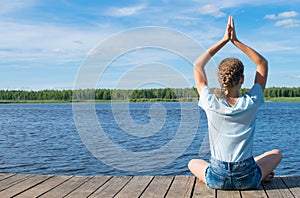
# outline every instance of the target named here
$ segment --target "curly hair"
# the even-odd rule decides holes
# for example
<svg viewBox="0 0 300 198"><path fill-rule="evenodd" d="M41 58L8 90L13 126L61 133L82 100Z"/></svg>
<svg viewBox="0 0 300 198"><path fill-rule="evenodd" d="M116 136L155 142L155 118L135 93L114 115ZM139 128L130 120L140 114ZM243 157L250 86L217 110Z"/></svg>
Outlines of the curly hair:
<svg viewBox="0 0 300 198"><path fill-rule="evenodd" d="M242 62L239 59L230 57L225 59L219 64L218 71L218 77L220 82L221 88L221 94L222 96L226 96L229 94L229 90L238 84L238 83L243 75L244 71L244 66Z"/></svg>

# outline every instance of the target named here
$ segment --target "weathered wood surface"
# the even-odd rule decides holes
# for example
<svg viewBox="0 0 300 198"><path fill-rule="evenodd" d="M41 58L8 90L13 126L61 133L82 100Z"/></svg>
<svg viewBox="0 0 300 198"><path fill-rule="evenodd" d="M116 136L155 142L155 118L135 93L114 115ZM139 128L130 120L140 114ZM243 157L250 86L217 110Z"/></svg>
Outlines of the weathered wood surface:
<svg viewBox="0 0 300 198"><path fill-rule="evenodd" d="M300 176L285 176L277 177L271 182L262 184L258 190L246 190L240 191L238 190L230 191L209 189L202 183L192 176L69 176L47 175L37 175L15 174L0 173L0 198L13 197L75 197L114 197L121 198L144 197L184 197L188 198L193 197L203 197L208 198L213 197L232 198L249 197L269 197L273 198L280 197L300 197Z"/></svg>

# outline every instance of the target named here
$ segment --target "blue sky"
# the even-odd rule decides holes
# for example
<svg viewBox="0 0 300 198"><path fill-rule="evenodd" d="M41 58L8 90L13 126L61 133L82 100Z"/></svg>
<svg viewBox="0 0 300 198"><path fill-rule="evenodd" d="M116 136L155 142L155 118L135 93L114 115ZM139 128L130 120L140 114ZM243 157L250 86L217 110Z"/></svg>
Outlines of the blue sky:
<svg viewBox="0 0 300 198"><path fill-rule="evenodd" d="M113 35L135 28L146 26L154 26L168 28L175 30L198 42L205 50L222 37L229 15L234 16L238 38L261 53L268 59L270 68L269 77L267 87L277 86L282 87L300 87L300 2L293 0L264 1L258 0L241 1L231 0L215 1L195 0L191 1L179 0L143 0L139 1L83 0L58 0L54 1L46 0L2 0L0 10L0 25L1 29L0 46L0 89L42 90L47 89L72 89L78 73L83 62L95 48ZM121 88L136 88L162 86L167 86L169 83L161 83L159 78L174 77L173 82L179 72L187 81L189 86L194 86L192 68L186 61L172 53L162 50L150 50L146 47L141 50L134 50L117 58L99 77L98 88L116 88L116 83L128 72L133 71L137 74L124 79L131 80L131 84L122 83ZM230 56L238 57L244 62L246 78L244 88L252 85L255 66L240 52L230 44L222 49L213 59L216 64L224 58ZM176 70L159 69L167 65ZM187 86L179 83L173 86ZM118 43L111 47L118 47ZM207 75L213 75L209 71Z"/></svg>

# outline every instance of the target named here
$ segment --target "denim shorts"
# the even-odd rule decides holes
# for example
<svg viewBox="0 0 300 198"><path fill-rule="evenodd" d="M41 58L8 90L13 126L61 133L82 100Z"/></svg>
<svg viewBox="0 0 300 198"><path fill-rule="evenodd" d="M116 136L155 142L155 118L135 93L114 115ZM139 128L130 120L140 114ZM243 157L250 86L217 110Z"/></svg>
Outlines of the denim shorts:
<svg viewBox="0 0 300 198"><path fill-rule="evenodd" d="M262 177L262 173L260 167L256 163L253 157L252 157L245 160L237 162L225 162L214 159L211 159L211 163L208 167L205 172L206 184L209 188L218 189L240 189L238 190L247 189L257 189L260 185Z"/></svg>

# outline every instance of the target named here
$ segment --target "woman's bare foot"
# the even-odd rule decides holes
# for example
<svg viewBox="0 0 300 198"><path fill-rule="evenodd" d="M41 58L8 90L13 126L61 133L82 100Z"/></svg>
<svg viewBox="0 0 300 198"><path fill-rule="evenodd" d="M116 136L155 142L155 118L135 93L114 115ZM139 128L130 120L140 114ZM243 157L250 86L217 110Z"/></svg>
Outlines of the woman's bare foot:
<svg viewBox="0 0 300 198"><path fill-rule="evenodd" d="M269 182L273 180L275 175L274 172L271 172L268 176L262 179L262 182Z"/></svg>

